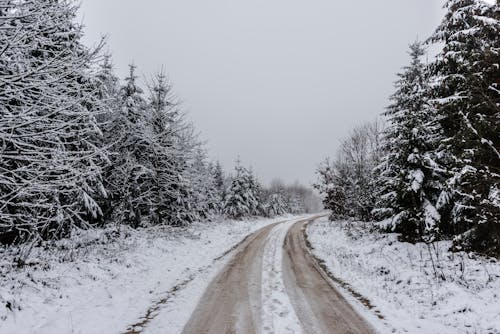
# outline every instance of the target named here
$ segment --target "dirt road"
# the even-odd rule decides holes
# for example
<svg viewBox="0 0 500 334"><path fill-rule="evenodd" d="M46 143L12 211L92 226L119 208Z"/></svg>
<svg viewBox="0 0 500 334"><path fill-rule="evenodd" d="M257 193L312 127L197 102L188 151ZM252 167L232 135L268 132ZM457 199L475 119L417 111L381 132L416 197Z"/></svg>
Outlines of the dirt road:
<svg viewBox="0 0 500 334"><path fill-rule="evenodd" d="M270 225L258 231L245 240L235 251L234 256L210 284L182 332L186 334L203 333L221 334L226 333L299 333L368 334L373 332L370 326L351 306L332 285L330 280L309 252L306 245L302 228L309 222L318 217L296 222L283 222Z"/></svg>

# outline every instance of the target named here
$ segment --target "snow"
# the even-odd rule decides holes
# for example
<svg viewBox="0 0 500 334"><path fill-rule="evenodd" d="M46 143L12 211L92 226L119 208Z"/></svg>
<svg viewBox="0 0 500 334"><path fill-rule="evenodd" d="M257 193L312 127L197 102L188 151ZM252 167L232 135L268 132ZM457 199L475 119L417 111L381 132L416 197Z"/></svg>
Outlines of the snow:
<svg viewBox="0 0 500 334"><path fill-rule="evenodd" d="M291 221L276 226L270 233L265 248L264 252L262 280L262 328L261 333L280 333L285 334L290 333L294 333L298 334L303 332L298 318L291 303L290 299L285 289L282 270L283 246L287 232L296 221Z"/></svg>
<svg viewBox="0 0 500 334"><path fill-rule="evenodd" d="M343 222L331 222L324 219L309 225L307 232L315 255L324 261L328 268L334 275L370 301L374 308L370 310L364 307L351 296L350 300L380 332L445 334L458 333L500 333L500 261L462 252L456 253L449 252L450 241L435 242L429 245L421 243L415 245L397 241L397 234L387 234L374 231L371 223ZM374 317L375 312L379 312L385 318L381 320ZM351 295L345 289L344 294Z"/></svg>
<svg viewBox="0 0 500 334"><path fill-rule="evenodd" d="M411 183L411 188L414 192L418 192L422 187L422 186L424 179L424 175L422 171L419 169L415 169L417 170L411 170L410 172L409 179Z"/></svg>
<svg viewBox="0 0 500 334"><path fill-rule="evenodd" d="M253 221L223 221L208 223L197 223L185 228L158 227L134 230L122 226L100 230L83 231L67 239L33 249L23 268L15 268L14 263L17 248L0 249L0 304L6 307L0 307L0 333L36 334L81 333L122 333L132 324L140 323L148 309L154 314L161 312L161 321L154 319L145 324L145 332L158 333L157 329L162 328L172 332L180 332L210 280L227 259L224 255L247 235L264 226L284 219L280 218Z"/></svg>

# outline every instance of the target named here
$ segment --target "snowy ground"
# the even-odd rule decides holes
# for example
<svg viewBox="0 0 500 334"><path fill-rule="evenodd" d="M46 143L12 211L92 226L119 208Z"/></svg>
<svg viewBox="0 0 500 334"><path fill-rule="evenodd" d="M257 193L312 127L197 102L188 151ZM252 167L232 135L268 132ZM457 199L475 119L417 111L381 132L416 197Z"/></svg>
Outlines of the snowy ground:
<svg viewBox="0 0 500 334"><path fill-rule="evenodd" d="M293 307L284 285L282 268L283 264L283 245L285 237L289 229L297 221L291 221L274 227L269 236L265 248L264 253L262 273L262 326L261 333L278 333L283 334L292 333L299 334L303 332L298 318Z"/></svg>
<svg viewBox="0 0 500 334"><path fill-rule="evenodd" d="M25 267L19 269L13 265L16 249L0 249L0 333L32 334L85 333L117 333L132 332L156 333L162 329L171 333L180 332L206 287L215 274L224 264L228 257L223 255L250 233L266 225L283 219L283 218L255 221L230 221L207 223L198 223L182 230L165 227L134 230L123 228L119 233L114 229L86 231L67 240L58 241L45 249L41 247L33 249ZM162 321L153 316L162 312Z"/></svg>
<svg viewBox="0 0 500 334"><path fill-rule="evenodd" d="M365 296L375 308L370 310L358 303L356 309L362 309L367 317L380 332L441 334L456 333L500 333L500 262L471 254L449 252L449 242L440 242L430 246L423 244L414 245L397 241L397 235L369 232L370 224L341 222L329 222L324 218L308 226L308 239L314 249L315 256L324 261L329 271L340 280L338 285L343 287L343 291L353 299L351 290L359 293L358 300ZM373 315L378 312L383 316L382 321Z"/></svg>

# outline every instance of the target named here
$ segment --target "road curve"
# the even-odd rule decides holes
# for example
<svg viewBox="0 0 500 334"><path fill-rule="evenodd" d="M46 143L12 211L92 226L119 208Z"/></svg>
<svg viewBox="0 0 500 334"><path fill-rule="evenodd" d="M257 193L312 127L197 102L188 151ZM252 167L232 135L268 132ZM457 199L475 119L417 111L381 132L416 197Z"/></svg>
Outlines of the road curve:
<svg viewBox="0 0 500 334"><path fill-rule="evenodd" d="M317 334L323 333L340 334L365 334L374 333L372 327L353 308L337 290L328 276L321 268L310 252L306 244L304 230L307 224L315 219L299 221L290 228L285 239L283 261L283 276L286 289L302 326L304 333Z"/></svg>
<svg viewBox="0 0 500 334"><path fill-rule="evenodd" d="M264 248L269 233L279 222L265 227L252 234L245 242L236 249L236 253L230 261L214 279L210 284L201 299L188 322L184 328L183 333L190 334L256 333L260 331L259 325L261 321L260 311L261 307L261 276Z"/></svg>
<svg viewBox="0 0 500 334"><path fill-rule="evenodd" d="M237 248L233 257L209 285L183 330L184 334L262 333L262 298L264 250L272 230L282 222L264 227L250 236ZM366 322L333 287L328 277L322 270L307 249L302 228L316 217L294 223L286 235L284 244L278 247L284 247L282 268L285 291L288 296L300 322L302 330L297 333L368 334L374 332Z"/></svg>

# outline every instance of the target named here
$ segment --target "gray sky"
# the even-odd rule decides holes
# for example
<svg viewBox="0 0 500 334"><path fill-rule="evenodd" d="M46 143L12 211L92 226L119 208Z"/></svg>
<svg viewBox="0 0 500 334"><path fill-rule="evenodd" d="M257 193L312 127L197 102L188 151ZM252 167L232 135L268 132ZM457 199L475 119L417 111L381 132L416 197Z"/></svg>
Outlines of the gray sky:
<svg viewBox="0 0 500 334"><path fill-rule="evenodd" d="M425 39L441 21L441 0L385 0L381 1L295 0L81 0L83 20L86 27L85 42L91 45L106 33L118 75L123 78L131 61L138 65L140 73L148 77L164 65L178 95L203 138L207 140L211 156L219 159L229 171L238 153L245 165L252 165L262 180L266 183L276 176L290 182L297 180L307 184L315 180L315 166L326 156L333 155L341 138L345 137L354 125L375 119L384 109L397 71L408 62L407 46L417 38Z"/></svg>

